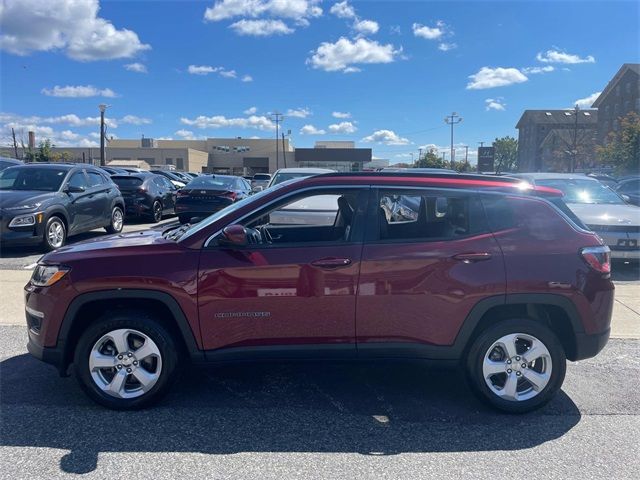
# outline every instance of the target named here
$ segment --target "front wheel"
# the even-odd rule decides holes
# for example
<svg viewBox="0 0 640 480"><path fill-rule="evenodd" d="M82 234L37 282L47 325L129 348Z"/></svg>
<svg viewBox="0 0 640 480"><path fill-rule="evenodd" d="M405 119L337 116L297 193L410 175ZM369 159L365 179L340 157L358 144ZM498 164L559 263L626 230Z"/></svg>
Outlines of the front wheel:
<svg viewBox="0 0 640 480"><path fill-rule="evenodd" d="M43 243L46 251L51 251L61 247L65 244L67 233L64 222L57 216L51 216L48 220L45 226L43 237Z"/></svg>
<svg viewBox="0 0 640 480"><path fill-rule="evenodd" d="M83 390L96 402L111 409L126 410L143 408L157 402L168 390L175 378L178 365L178 354L176 345L171 336L161 325L143 311L123 311L109 314L88 327L81 336L74 355L74 363L76 376Z"/></svg>
<svg viewBox="0 0 640 480"><path fill-rule="evenodd" d="M112 211L111 215L111 219L110 223L105 229L109 234L113 234L120 233L123 228L124 218L124 214L122 208L118 206L115 206Z"/></svg>
<svg viewBox="0 0 640 480"><path fill-rule="evenodd" d="M562 385L566 370L566 357L562 346L555 334L547 327L537 322L526 319L515 319L503 321L481 332L472 345L467 356L466 369L470 384L477 395L484 401L495 408L512 413L525 413L541 407L553 398Z"/></svg>

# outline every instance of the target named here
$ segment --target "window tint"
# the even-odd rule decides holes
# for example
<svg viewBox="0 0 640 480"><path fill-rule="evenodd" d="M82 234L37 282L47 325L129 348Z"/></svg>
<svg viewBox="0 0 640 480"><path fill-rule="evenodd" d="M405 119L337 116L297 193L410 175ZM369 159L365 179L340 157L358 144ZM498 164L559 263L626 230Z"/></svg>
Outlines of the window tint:
<svg viewBox="0 0 640 480"><path fill-rule="evenodd" d="M143 182L141 178L135 177L111 177L118 187L127 188L136 187L141 186Z"/></svg>
<svg viewBox="0 0 640 480"><path fill-rule="evenodd" d="M106 181L104 177L100 174L96 172L90 172L92 171L88 172L87 173L89 180L89 185L92 187L98 186L106 183Z"/></svg>
<svg viewBox="0 0 640 480"><path fill-rule="evenodd" d="M13 167L0 172L0 190L26 190L49 191L57 191L60 187L63 180L67 174L68 170L49 168L25 167Z"/></svg>
<svg viewBox="0 0 640 480"><path fill-rule="evenodd" d="M497 195L493 196L485 195L482 200L485 211L488 224L490 229L495 232L498 231L513 228L517 225L516 218L513 210L513 206L506 200L506 197Z"/></svg>
<svg viewBox="0 0 640 480"><path fill-rule="evenodd" d="M401 191L381 191L379 195L378 211L379 223L379 239L384 240L445 239L465 236L485 230L484 214L477 198L464 195L449 195L427 192L399 190Z"/></svg>
<svg viewBox="0 0 640 480"><path fill-rule="evenodd" d="M633 180L635 181L630 181L623 184L619 189L620 192L627 193L636 193L636 194L640 192L640 180Z"/></svg>
<svg viewBox="0 0 640 480"><path fill-rule="evenodd" d="M87 183L86 178L83 172L78 172L74 174L73 174L68 183L70 186L88 188L88 184Z"/></svg>

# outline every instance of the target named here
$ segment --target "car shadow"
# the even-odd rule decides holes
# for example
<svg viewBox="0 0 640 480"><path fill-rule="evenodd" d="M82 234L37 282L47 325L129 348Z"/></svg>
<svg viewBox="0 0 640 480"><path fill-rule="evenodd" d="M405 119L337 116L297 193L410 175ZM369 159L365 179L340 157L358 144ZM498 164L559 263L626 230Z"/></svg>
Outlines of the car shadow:
<svg viewBox="0 0 640 480"><path fill-rule="evenodd" d="M0 391L3 432L0 442L3 446L56 448L70 451L60 461L62 471L81 474L95 470L100 452L197 452L207 454L225 454L243 452L351 452L366 455L392 455L408 452L456 452L528 449L564 435L580 421L580 411L563 391L541 410L525 415L501 414L480 404L468 389L461 373L455 370L430 370L419 364L395 363L377 363L241 364L211 368L187 368L168 396L154 408L130 412L111 411L96 405L86 398L73 378L60 379L52 368L24 354L1 361Z"/></svg>
<svg viewBox="0 0 640 480"><path fill-rule="evenodd" d="M611 272L612 280L617 282L634 281L640 280L640 262L636 261L627 261L613 260L611 267Z"/></svg>

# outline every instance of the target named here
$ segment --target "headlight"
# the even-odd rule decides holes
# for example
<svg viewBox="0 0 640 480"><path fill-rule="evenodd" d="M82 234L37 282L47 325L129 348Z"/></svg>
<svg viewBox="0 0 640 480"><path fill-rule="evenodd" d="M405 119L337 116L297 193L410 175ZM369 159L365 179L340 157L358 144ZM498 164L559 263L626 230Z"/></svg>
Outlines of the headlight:
<svg viewBox="0 0 640 480"><path fill-rule="evenodd" d="M13 218L9 224L9 227L17 227L32 226L42 221L43 215L42 213L36 213L32 214L19 215Z"/></svg>
<svg viewBox="0 0 640 480"><path fill-rule="evenodd" d="M45 265L38 265L33 272L31 279L31 283L36 286L45 287L51 286L56 283L66 275L69 271L68 267Z"/></svg>
<svg viewBox="0 0 640 480"><path fill-rule="evenodd" d="M5 207L5 210L11 211L14 210L23 210L34 209L38 208L41 204L41 202L39 202L34 204L28 205L29 204L10 207Z"/></svg>

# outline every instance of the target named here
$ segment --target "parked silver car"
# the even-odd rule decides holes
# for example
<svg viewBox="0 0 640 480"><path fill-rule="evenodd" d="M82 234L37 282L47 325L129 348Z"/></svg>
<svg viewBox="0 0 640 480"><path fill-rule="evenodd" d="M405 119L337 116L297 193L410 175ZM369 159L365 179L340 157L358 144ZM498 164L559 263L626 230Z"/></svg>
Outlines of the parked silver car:
<svg viewBox="0 0 640 480"><path fill-rule="evenodd" d="M611 249L611 259L640 259L640 207L633 205L627 204L621 196L594 178L585 175L577 174L545 173L512 174L513 177L524 179L533 184L555 188L564 192L564 202L587 227L598 234Z"/></svg>
<svg viewBox="0 0 640 480"><path fill-rule="evenodd" d="M267 173L257 173L252 176L251 183L251 189L255 192L260 191L266 189L269 184L271 180L271 175Z"/></svg>

